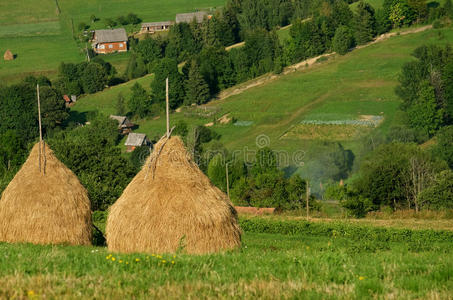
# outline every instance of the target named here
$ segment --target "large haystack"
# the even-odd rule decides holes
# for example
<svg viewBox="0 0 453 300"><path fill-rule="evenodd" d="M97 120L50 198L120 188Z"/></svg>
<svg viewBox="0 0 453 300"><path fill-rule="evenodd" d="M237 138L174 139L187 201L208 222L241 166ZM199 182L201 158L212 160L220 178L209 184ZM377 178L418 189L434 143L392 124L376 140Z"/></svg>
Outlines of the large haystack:
<svg viewBox="0 0 453 300"><path fill-rule="evenodd" d="M4 54L4 59L5 61L9 61L14 60L14 56L12 52L8 49Z"/></svg>
<svg viewBox="0 0 453 300"><path fill-rule="evenodd" d="M9 242L28 242L38 244L58 244L87 245L91 244L92 229L90 203L86 190L81 184L76 176L62 163L57 159L46 144L45 149L45 163L43 160L41 168L46 171L44 175L39 168L39 142L33 148L27 160L3 193L0 202L0 241Z"/></svg>
<svg viewBox="0 0 453 300"><path fill-rule="evenodd" d="M156 144L154 153L149 157L142 169L128 186L115 204L111 207L107 222L106 235L109 250L119 252L127 252L173 253L180 249L187 253L200 254L232 249L240 245L241 233L238 225L236 212L226 195L212 185L208 179L191 159L179 137L172 137L167 142L164 138Z"/></svg>

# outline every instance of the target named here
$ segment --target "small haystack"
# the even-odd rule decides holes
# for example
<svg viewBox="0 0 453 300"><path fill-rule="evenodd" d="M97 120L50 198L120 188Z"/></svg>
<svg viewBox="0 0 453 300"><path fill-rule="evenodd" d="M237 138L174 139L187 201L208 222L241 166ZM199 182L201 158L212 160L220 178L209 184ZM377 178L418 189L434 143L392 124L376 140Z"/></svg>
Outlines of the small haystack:
<svg viewBox="0 0 453 300"><path fill-rule="evenodd" d="M87 245L91 244L92 230L90 202L86 190L81 184L76 176L62 163L56 158L48 146L44 144L44 151L40 155L46 159L41 159L41 167L39 161L40 151L38 142L33 148L27 160L3 193L0 202L0 241L7 242L28 242L38 244L58 244Z"/></svg>
<svg viewBox="0 0 453 300"><path fill-rule="evenodd" d="M12 52L8 49L4 54L4 59L5 61L9 61L14 60L14 56Z"/></svg>
<svg viewBox="0 0 453 300"><path fill-rule="evenodd" d="M155 145L153 154L149 158L142 169L128 186L115 204L111 207L107 222L106 235L109 250L119 252L127 252L173 253L180 249L187 253L197 254L208 253L231 249L240 245L241 237L241 231L238 225L236 212L226 195L213 185L192 160L179 136L168 139L164 137Z"/></svg>

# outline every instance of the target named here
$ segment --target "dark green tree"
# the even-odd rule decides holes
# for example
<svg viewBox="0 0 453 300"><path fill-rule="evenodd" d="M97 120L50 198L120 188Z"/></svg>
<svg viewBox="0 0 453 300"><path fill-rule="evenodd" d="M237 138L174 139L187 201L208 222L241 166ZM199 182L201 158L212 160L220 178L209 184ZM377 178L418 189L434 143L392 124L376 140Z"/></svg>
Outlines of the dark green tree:
<svg viewBox="0 0 453 300"><path fill-rule="evenodd" d="M333 50L341 55L343 55L347 53L353 46L354 48L354 38L352 33L348 26L341 26L337 28L333 41Z"/></svg>
<svg viewBox="0 0 453 300"><path fill-rule="evenodd" d="M197 104L203 104L208 102L210 98L209 86L203 78L200 72L198 64L195 60L192 60L188 74L188 78L185 83L185 99L184 104L189 105L194 103Z"/></svg>
<svg viewBox="0 0 453 300"><path fill-rule="evenodd" d="M131 89L131 95L128 103L128 107L131 113L136 116L143 118L147 116L148 115L151 102L150 98L146 91L139 83L135 83L133 87Z"/></svg>
<svg viewBox="0 0 453 300"><path fill-rule="evenodd" d="M104 89L108 81L108 75L106 71L103 66L97 63L89 63L83 69L80 79L81 84L85 93L94 93L100 91Z"/></svg>
<svg viewBox="0 0 453 300"><path fill-rule="evenodd" d="M122 116L126 114L127 112L126 102L125 98L122 93L119 93L117 97L116 106L116 114Z"/></svg>
<svg viewBox="0 0 453 300"><path fill-rule="evenodd" d="M151 89L153 93L153 100L159 103L165 102L166 96L166 78L169 78L169 91L170 105L172 109L176 108L183 102L185 94L184 90L184 86L182 78L182 74L180 74L178 70L178 66L176 60L168 58L163 58L165 59L160 60L155 69L155 76L153 81L151 84Z"/></svg>
<svg viewBox="0 0 453 300"><path fill-rule="evenodd" d="M360 1L357 7L354 18L355 39L358 45L364 44L373 40L373 39L376 34L376 25L375 12L373 7L369 4L365 2Z"/></svg>

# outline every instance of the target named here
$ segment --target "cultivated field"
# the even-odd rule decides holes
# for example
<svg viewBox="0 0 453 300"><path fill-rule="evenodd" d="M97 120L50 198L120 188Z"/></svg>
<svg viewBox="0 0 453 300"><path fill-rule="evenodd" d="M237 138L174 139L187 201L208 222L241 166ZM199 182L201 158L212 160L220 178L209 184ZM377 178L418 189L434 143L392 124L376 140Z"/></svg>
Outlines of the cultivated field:
<svg viewBox="0 0 453 300"><path fill-rule="evenodd" d="M86 298L109 299L163 297L167 299L184 298L211 299L216 298L240 299L249 298L278 299L356 299L373 298L410 299L414 298L435 299L449 299L453 292L453 233L444 231L419 231L386 229L337 223L332 224L283 221L268 221L264 219L254 218L240 221L244 230L242 248L225 254L191 256L180 253L175 255L155 254L151 255L137 254L125 255L108 252L104 247L45 246L0 244L0 298ZM284 234L269 233L266 228L279 231Z"/></svg>
<svg viewBox="0 0 453 300"><path fill-rule="evenodd" d="M0 0L0 50L1 56L8 48L17 56L16 60L7 62L0 60L0 80L10 83L17 81L30 74L43 74L51 78L55 78L58 65L62 62L77 62L85 60L85 54L81 49L86 45L79 45L73 38L72 30L77 31L77 27L80 21L90 25L92 29L106 28L105 18L113 18L130 13L135 13L144 21L151 21L174 20L177 13L214 8L224 5L225 0L198 0L192 1L178 0L158 1L154 0L148 1L141 1L137 0L129 1L115 0L111 1L101 0L92 1L52 0L44 0L40 1L26 0L17 2L4 0ZM128 55L123 55L120 59L107 57L107 61L111 61L116 67L123 68ZM100 20L93 24L90 20L90 15L94 15Z"/></svg>

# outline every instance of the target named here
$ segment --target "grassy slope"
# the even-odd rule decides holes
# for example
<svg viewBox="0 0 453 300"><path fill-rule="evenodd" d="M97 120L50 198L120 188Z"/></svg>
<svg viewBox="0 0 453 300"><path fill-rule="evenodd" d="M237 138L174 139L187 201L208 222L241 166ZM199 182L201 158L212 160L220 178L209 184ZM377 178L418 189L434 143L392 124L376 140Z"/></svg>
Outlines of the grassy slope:
<svg viewBox="0 0 453 300"><path fill-rule="evenodd" d="M104 248L55 246L16 245L0 244L0 298L62 298L89 298L106 299L163 297L167 299L182 298L257 298L272 299L299 298L322 299L403 298L447 298L453 291L452 277L453 257L451 242L436 242L427 247L422 243L391 243L355 241L347 238L306 235L289 236L274 234L244 233L242 249L225 254L197 256L181 255L165 255L161 258L139 254L109 256L109 252Z"/></svg>
<svg viewBox="0 0 453 300"><path fill-rule="evenodd" d="M221 141L231 150L250 148L256 148L256 137L265 133L270 139L270 146L275 149L293 152L300 150L306 151L306 161L315 159L322 154L320 140L282 139L280 137L303 119L317 119L330 120L358 118L359 115L381 115L385 118L383 123L377 130L387 130L394 120L400 102L394 92L401 66L412 59L410 55L415 48L426 43L444 44L453 41L453 33L449 27L440 31L445 37L439 40L438 30L430 30L420 33L394 37L386 41L361 49L356 50L345 56L336 56L309 69L282 76L271 82L248 90L242 93L223 100L210 102L206 107L219 109L217 116L229 113L238 120L254 121L251 127L239 127L231 125L215 125L214 129L222 135ZM163 118L159 120L144 120L140 122L140 132L145 132L153 136L162 134L165 124ZM183 113L173 113L172 118L173 122L183 119L194 124L205 124L211 122L214 118L189 117ZM360 149L360 143L356 140L342 141L346 148L356 150ZM78 103L74 109L84 111ZM309 162L305 171L309 172Z"/></svg>
<svg viewBox="0 0 453 300"><path fill-rule="evenodd" d="M105 28L103 18L114 18L132 12L136 14L145 21L173 20L177 13L222 6L225 0L197 0L193 1L181 0L157 1L158 0L144 1L135 0L131 1L115 0L109 1L105 0L85 1L59 0L59 5L61 9L61 14L57 16L55 1L51 0L36 1L28 0L17 2L0 0L0 25L4 25L0 31L0 52L1 56L9 48L18 58L11 62L6 62L0 59L0 80L11 82L17 81L28 74L43 73L52 78L54 77L58 66L62 61L69 62L78 62L86 59L76 42L72 39L71 18L73 19L75 28L81 22L90 23L90 16L93 14L102 19L94 24L92 28ZM119 58L106 58L119 68L122 72L128 56L124 55ZM10 36L16 31L15 37ZM36 26L43 28L39 31Z"/></svg>

